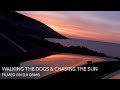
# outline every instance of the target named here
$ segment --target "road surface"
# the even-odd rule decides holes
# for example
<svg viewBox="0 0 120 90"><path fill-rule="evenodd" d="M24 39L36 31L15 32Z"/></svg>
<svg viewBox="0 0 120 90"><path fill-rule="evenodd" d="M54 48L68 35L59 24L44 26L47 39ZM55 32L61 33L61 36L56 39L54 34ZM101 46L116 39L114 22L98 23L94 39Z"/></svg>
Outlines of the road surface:
<svg viewBox="0 0 120 90"><path fill-rule="evenodd" d="M4 33L0 33L0 67L3 66L8 66L13 65L17 64L16 65L21 62L34 59L37 58L45 57L45 56L49 55L49 54L48 50L38 45L34 44L34 43L19 39L14 37L9 34Z"/></svg>
<svg viewBox="0 0 120 90"><path fill-rule="evenodd" d="M28 51L26 50L22 47L10 39L8 39L10 38L4 35L5 34L0 33L0 44L1 42L0 47L0 56L7 56L14 55L22 53L26 53Z"/></svg>

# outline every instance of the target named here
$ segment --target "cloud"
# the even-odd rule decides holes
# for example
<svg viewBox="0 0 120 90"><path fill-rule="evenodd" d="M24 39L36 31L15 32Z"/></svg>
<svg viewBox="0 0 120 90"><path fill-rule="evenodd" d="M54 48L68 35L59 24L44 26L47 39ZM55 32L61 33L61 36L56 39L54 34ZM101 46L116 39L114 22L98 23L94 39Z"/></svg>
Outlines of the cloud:
<svg viewBox="0 0 120 90"><path fill-rule="evenodd" d="M46 24L58 32L69 37L74 38L82 38L96 40L111 42L113 42L120 43L120 39L119 41L120 35L120 12L118 11L18 11L18 12L28 16L36 19Z"/></svg>

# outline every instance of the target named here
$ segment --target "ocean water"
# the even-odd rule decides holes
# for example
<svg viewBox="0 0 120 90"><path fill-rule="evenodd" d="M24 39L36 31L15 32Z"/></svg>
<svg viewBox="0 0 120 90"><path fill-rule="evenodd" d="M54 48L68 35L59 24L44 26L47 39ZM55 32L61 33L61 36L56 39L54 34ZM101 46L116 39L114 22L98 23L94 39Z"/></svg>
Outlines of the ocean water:
<svg viewBox="0 0 120 90"><path fill-rule="evenodd" d="M120 44L112 43L104 42L94 41L88 40L78 39L80 40L76 39L59 39L51 38L47 38L48 41L52 41L53 42L62 44L64 46L84 46L92 50L104 53L107 55L116 57L120 57Z"/></svg>

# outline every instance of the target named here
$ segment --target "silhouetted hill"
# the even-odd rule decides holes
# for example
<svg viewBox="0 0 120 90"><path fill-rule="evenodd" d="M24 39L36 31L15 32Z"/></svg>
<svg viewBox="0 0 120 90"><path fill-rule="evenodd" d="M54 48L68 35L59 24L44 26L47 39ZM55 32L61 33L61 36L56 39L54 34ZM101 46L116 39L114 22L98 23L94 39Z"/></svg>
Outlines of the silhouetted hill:
<svg viewBox="0 0 120 90"><path fill-rule="evenodd" d="M33 36L41 38L64 38L62 39L67 38L63 36L52 29L46 25L36 20L23 15L13 11L6 11L4 12L0 12L0 32L6 32L14 34L18 34L27 35Z"/></svg>
<svg viewBox="0 0 120 90"><path fill-rule="evenodd" d="M67 37L65 37L60 34L56 32L52 29L46 25L36 20L23 15L13 11L4 11L6 12L1 11L0 14L0 48L0 72L2 72L1 67L6 66L19 66L19 63L27 60L31 60L33 59L45 57L52 54L49 53L49 50L46 48L40 46L42 45L38 45L32 40L43 40L44 42L44 38L61 38L65 39Z"/></svg>

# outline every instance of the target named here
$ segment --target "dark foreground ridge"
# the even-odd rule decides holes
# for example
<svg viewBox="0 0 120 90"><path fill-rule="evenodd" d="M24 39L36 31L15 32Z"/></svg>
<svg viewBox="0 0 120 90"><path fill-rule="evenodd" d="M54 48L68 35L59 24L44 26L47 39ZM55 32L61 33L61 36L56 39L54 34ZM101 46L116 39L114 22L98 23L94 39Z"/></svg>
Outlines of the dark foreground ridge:
<svg viewBox="0 0 120 90"><path fill-rule="evenodd" d="M51 55L48 49L41 46L35 43L31 39L32 38L34 38L34 40L43 40L45 38L58 38L67 39L67 38L60 34L55 31L46 25L41 22L23 15L13 11L1 11L0 14L0 44L0 67L5 66L19 66L19 63L24 61L31 60L38 58L47 57L45 56ZM31 41L28 41L29 38Z"/></svg>
<svg viewBox="0 0 120 90"><path fill-rule="evenodd" d="M42 58L55 53L50 53L50 52L65 53L70 53L86 55L96 56L112 58L120 59L119 57L110 57L104 54L99 52L93 51L85 47L65 47L58 43L55 43L45 40L45 38L56 38L69 39L56 32L52 29L46 25L40 22L33 19L20 14L16 12L8 11L6 12L0 12L0 44L0 67L11 66L19 66L20 63L29 60L34 60L32 59ZM1 70L0 70L1 72L3 71Z"/></svg>

